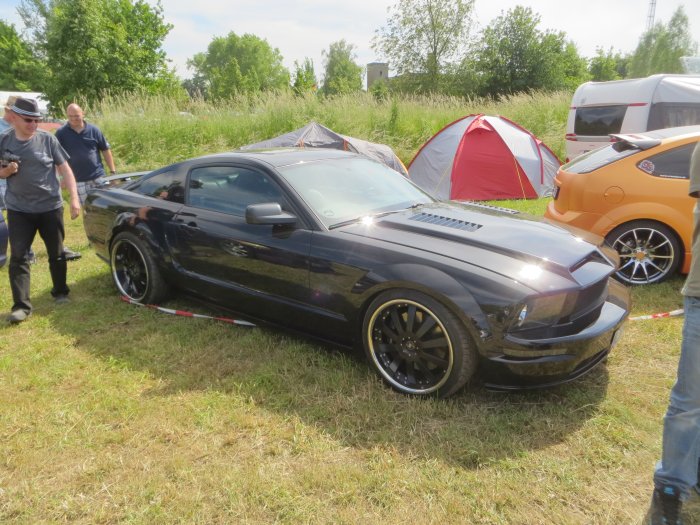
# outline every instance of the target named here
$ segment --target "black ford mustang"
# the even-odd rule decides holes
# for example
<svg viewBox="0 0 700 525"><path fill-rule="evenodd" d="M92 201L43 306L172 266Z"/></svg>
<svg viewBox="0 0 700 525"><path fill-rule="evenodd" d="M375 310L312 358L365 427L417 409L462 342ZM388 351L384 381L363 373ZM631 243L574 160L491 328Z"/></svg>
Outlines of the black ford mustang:
<svg viewBox="0 0 700 525"><path fill-rule="evenodd" d="M475 375L491 387L520 388L551 385L577 378L603 360L614 345L630 306L626 289L608 277L615 271L615 255L562 229L517 212L474 203L436 201L397 172L362 156L334 150L294 149L211 155L171 165L119 186L95 190L87 197L84 222L87 235L100 257L108 261L119 292L138 302L157 303L174 290L194 295L258 321L277 325L345 346L363 345L370 364L393 389L409 394L449 396L457 391Z"/></svg>

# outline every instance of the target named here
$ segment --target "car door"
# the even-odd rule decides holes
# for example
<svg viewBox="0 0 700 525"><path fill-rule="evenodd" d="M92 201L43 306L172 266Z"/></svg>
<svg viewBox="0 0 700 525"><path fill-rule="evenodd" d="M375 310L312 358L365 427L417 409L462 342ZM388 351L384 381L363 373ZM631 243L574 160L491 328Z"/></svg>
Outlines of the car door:
<svg viewBox="0 0 700 525"><path fill-rule="evenodd" d="M302 225L258 225L245 223L245 210L248 205L265 202L279 202L286 211L291 209L289 198L269 174L251 167L227 164L209 164L192 168L188 176L188 187L185 207L175 217L174 263L188 276L191 290L236 310L256 316L277 320L288 315L289 306L303 307L308 301L309 251L311 232Z"/></svg>

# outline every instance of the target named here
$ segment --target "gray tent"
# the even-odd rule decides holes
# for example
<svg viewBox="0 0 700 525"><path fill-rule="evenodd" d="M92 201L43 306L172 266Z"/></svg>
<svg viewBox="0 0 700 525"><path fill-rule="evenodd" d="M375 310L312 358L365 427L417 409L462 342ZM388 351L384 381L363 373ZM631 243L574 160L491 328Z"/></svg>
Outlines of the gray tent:
<svg viewBox="0 0 700 525"><path fill-rule="evenodd" d="M283 147L310 147L339 149L358 153L383 163L405 176L408 176L407 169L389 146L370 142L352 137L341 135L315 122L312 122L303 127L280 136L254 144L243 146L241 150Z"/></svg>

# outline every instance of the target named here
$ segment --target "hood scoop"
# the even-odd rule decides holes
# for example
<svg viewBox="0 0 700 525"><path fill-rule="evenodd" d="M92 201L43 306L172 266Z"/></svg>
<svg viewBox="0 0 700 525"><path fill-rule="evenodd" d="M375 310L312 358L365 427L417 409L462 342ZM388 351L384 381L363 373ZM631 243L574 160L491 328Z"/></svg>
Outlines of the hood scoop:
<svg viewBox="0 0 700 525"><path fill-rule="evenodd" d="M429 224L447 227L464 231L474 232L483 227L483 225L475 223L452 218L434 214L422 212L412 216L410 220L416 221Z"/></svg>

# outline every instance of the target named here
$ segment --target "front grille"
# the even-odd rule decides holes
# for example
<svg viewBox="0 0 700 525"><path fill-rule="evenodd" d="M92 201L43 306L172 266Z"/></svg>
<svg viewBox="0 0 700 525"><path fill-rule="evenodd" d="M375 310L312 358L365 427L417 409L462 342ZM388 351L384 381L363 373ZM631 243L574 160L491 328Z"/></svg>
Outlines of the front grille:
<svg viewBox="0 0 700 525"><path fill-rule="evenodd" d="M473 232L479 230L483 225L438 215L426 213L419 213L409 218L412 220L424 223L447 227L465 231Z"/></svg>

